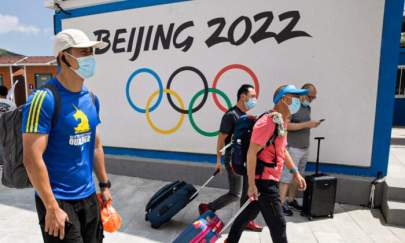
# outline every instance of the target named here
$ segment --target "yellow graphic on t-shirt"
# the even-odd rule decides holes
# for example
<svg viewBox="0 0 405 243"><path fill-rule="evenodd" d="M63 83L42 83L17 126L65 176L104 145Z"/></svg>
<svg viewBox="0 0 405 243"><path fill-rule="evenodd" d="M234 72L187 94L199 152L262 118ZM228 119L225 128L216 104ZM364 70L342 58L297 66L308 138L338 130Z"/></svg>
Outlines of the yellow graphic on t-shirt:
<svg viewBox="0 0 405 243"><path fill-rule="evenodd" d="M76 134L80 133L84 133L90 131L90 128L88 119L85 113L83 112L75 106L73 105L76 111L74 114L74 118L77 120L80 120L80 122L74 129Z"/></svg>

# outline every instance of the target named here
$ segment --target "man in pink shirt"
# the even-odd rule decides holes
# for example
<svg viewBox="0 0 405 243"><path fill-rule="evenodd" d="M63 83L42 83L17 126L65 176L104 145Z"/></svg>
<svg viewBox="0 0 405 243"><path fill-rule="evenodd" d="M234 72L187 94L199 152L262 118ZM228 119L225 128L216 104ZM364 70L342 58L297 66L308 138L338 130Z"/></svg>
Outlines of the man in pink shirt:
<svg viewBox="0 0 405 243"><path fill-rule="evenodd" d="M286 228L286 223L281 205L279 194L279 183L284 165L289 169L300 190L306 190L306 184L305 179L301 176L286 149L287 141L287 122L291 115L297 112L300 107L300 103L299 96L306 95L308 90L302 89L298 89L293 85L285 85L278 88L274 94L273 101L275 105L273 110L259 119L254 126L247 157L247 168L249 189L248 190L248 195L253 201L236 219L232 226L226 243L235 243L239 241L245 226L249 221L255 218L261 212L269 228L273 243L287 243ZM278 134L273 143L266 147L274 132Z"/></svg>

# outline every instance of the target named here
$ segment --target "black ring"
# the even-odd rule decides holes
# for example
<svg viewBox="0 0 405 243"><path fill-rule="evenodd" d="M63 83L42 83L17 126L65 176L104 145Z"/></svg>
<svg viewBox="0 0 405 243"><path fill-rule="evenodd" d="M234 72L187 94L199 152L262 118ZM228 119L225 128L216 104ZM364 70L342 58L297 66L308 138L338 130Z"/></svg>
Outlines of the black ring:
<svg viewBox="0 0 405 243"><path fill-rule="evenodd" d="M176 75L183 71L191 71L195 73L200 77L203 82L204 86L204 93L203 98L200 104L194 108L192 109L192 113L194 113L200 110L204 105L208 97L208 89L209 89L207 80L203 73L201 71L194 67L188 66L183 66L174 71L172 75L170 77L167 83L166 89L170 90L170 87L173 80ZM172 107L174 109L178 112L185 114L188 114L188 110L185 110L180 108L175 105L169 93L167 93L167 96L169 103Z"/></svg>

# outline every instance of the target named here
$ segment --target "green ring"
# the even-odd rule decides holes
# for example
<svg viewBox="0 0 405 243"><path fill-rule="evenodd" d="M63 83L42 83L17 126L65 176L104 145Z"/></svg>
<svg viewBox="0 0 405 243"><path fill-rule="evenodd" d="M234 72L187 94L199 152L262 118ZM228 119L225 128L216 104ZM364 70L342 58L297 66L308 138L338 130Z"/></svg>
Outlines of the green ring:
<svg viewBox="0 0 405 243"><path fill-rule="evenodd" d="M199 133L204 136L211 137L217 136L219 133L219 129L218 131L210 132L205 131L199 128L196 124L193 118L192 109L193 106L198 97L204 94L205 90L206 89L203 89L196 93L192 98L189 105L188 112L188 116L191 124L193 128L194 129ZM213 88L209 88L208 91L210 93L215 93L221 96L225 101L228 107L229 110L232 106L231 102L227 96L223 91Z"/></svg>

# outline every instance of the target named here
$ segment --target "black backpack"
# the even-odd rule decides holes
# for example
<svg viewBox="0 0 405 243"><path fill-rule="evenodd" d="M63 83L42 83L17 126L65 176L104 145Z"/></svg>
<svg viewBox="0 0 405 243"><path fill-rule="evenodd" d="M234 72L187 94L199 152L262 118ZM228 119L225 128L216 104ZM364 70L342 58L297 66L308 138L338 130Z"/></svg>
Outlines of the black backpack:
<svg viewBox="0 0 405 243"><path fill-rule="evenodd" d="M253 128L256 122L265 115L271 114L267 112L256 118L251 118L250 116L246 115L241 116L236 122L234 131L232 139L231 152L231 161L232 167L235 172L240 175L247 175L247 155L249 147L252 134ZM265 162L261 160L257 159L256 171L256 175L260 175L263 173L264 167L275 168L277 165L277 153L275 156L275 161L271 162ZM275 129L271 138L267 142L265 147L273 145L278 135L278 124L276 124ZM264 149L262 149L258 152L257 157L258 157Z"/></svg>
<svg viewBox="0 0 405 243"><path fill-rule="evenodd" d="M11 188L28 188L32 187L23 162L23 153L22 130L22 115L23 105L14 110L4 113L0 117L0 145L3 149L0 159L3 163L2 176L2 184ZM54 111L52 119L52 127L55 127L61 108L61 98L56 86L50 83L48 83L40 88L42 89L40 90L47 89L53 94L54 100ZM94 104L96 99L94 94L90 92Z"/></svg>

